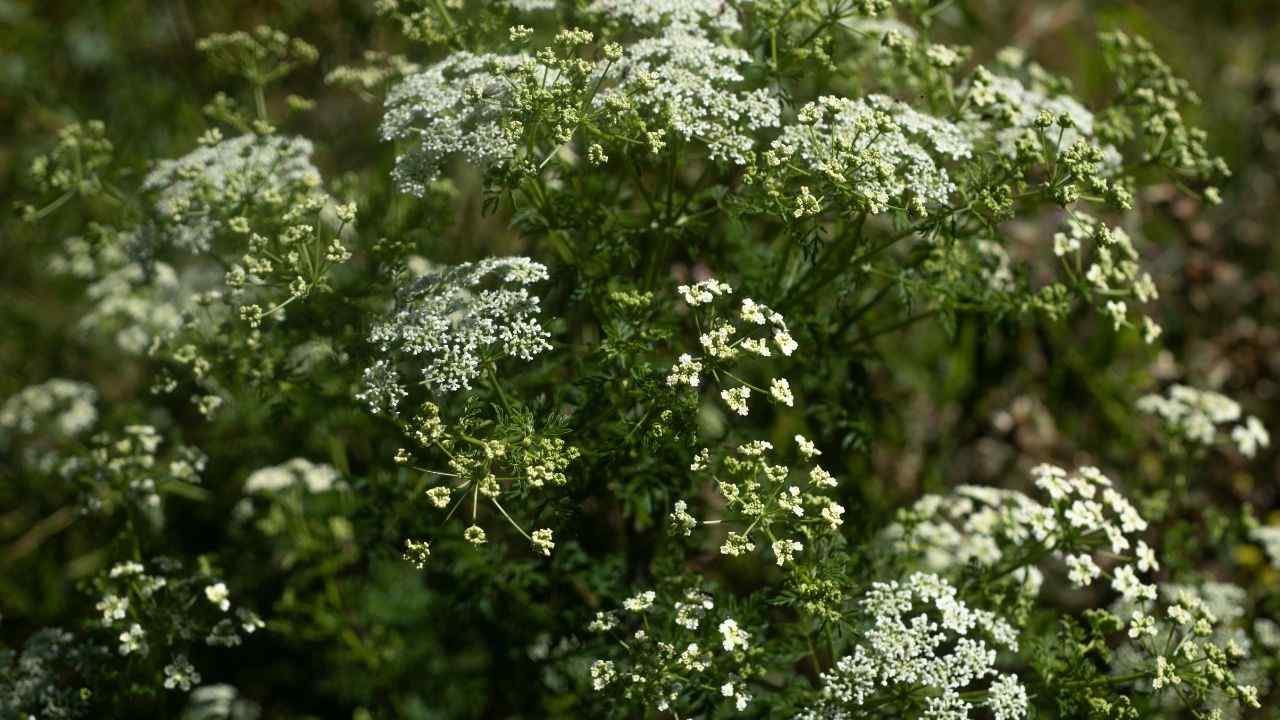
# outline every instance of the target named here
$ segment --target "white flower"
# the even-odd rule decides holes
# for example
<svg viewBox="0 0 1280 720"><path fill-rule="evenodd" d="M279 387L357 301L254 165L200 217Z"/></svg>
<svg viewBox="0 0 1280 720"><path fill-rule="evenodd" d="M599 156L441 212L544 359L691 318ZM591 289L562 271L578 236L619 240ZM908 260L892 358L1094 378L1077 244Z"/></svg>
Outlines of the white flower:
<svg viewBox="0 0 1280 720"><path fill-rule="evenodd" d="M385 114L380 129L381 139L401 142L406 151L397 157L392 176L402 191L422 198L430 183L439 178L448 160L456 155L483 169L503 165L516 156L518 141L504 129L504 120L514 108L511 77L526 63L538 67L532 59L524 55L473 54L468 52L456 52L435 65L406 77L387 94ZM560 75L545 70L553 83Z"/></svg>
<svg viewBox="0 0 1280 720"><path fill-rule="evenodd" d="M129 628L118 636L120 643L119 648L119 652L123 657L135 652L145 656L148 652L148 647L145 641L146 634L142 627L137 623L133 623Z"/></svg>
<svg viewBox="0 0 1280 720"><path fill-rule="evenodd" d="M732 336L736 333L736 329L732 324L725 322L719 322L708 332L700 335L700 342L708 356L721 359L731 359L737 355L738 351L733 345Z"/></svg>
<svg viewBox="0 0 1280 720"><path fill-rule="evenodd" d="M640 593L624 601L623 605L624 609L633 612L642 612L653 606L657 594L653 590L648 590Z"/></svg>
<svg viewBox="0 0 1280 720"><path fill-rule="evenodd" d="M756 304L751 298L744 298L741 305L740 316L742 320L758 325L764 325L767 321L765 313L769 308Z"/></svg>
<svg viewBox="0 0 1280 720"><path fill-rule="evenodd" d="M604 88L595 97L597 108L619 103L633 109L648 124L658 130L666 129L686 140L695 140L705 145L710 160L745 165L756 149L756 141L761 132L779 125L782 106L773 92L767 88L745 89L743 69L753 62L747 50L722 45L702 35L669 30L660 36L643 38L628 46L610 74L619 79L617 86Z"/></svg>
<svg viewBox="0 0 1280 720"><path fill-rule="evenodd" d="M1152 680L1152 687L1158 690L1168 685L1176 685L1181 683L1183 679L1174 672L1174 666L1163 656L1157 656L1155 666L1155 676Z"/></svg>
<svg viewBox="0 0 1280 720"><path fill-rule="evenodd" d="M451 490L445 486L437 486L428 490L426 493L432 505L439 509L443 509L447 507L451 498Z"/></svg>
<svg viewBox="0 0 1280 720"><path fill-rule="evenodd" d="M1144 341L1148 344L1153 344L1162 335L1162 327L1148 316L1143 316L1143 335Z"/></svg>
<svg viewBox="0 0 1280 720"><path fill-rule="evenodd" d="M114 621L124 619L130 604L129 597L120 597L113 594L109 594L96 604L96 609L102 613L104 624L111 625Z"/></svg>
<svg viewBox="0 0 1280 720"><path fill-rule="evenodd" d="M300 486L312 493L326 492L340 485L339 475L336 469L326 464L315 464L304 458L298 457L280 465L261 468L250 474L243 487L243 492L247 494L265 494L278 491L288 487Z"/></svg>
<svg viewBox="0 0 1280 720"><path fill-rule="evenodd" d="M1072 584L1078 587L1088 587L1092 581L1101 575L1101 570L1089 554L1068 555L1066 561L1069 571L1068 578Z"/></svg>
<svg viewBox="0 0 1280 720"><path fill-rule="evenodd" d="M722 643L723 649L727 652L731 652L737 649L745 650L748 649L748 641L751 635L746 631L741 629L736 621L730 618L722 621L719 627L719 631L722 636Z"/></svg>
<svg viewBox="0 0 1280 720"><path fill-rule="evenodd" d="M98 399L98 393L92 385L63 379L52 379L43 383L27 387L0 405L0 429L14 430L25 433L34 432L38 427L51 430L63 437L72 437L87 431L97 422L98 414L94 406Z"/></svg>
<svg viewBox="0 0 1280 720"><path fill-rule="evenodd" d="M143 182L142 190L155 194L155 209L163 221L162 229L176 247L195 253L210 251L219 223L214 221L224 209L241 207L257 198L311 191L321 183L320 174L311 161L313 144L305 138L251 133L199 147L180 159L160 161Z"/></svg>
<svg viewBox="0 0 1280 720"><path fill-rule="evenodd" d="M709 665L699 647L696 643L690 643L682 653L678 659L679 666L692 671L699 672L706 670Z"/></svg>
<svg viewBox="0 0 1280 720"><path fill-rule="evenodd" d="M814 169L813 174L851 188L872 213L882 213L894 202L909 196L931 205L945 204L955 187L946 170L935 161L928 148L957 159L971 155L971 147L962 130L949 122L925 115L891 98L875 95L857 99L824 96L800 109L798 122L786 127L771 146L772 154L800 166Z"/></svg>
<svg viewBox="0 0 1280 720"><path fill-rule="evenodd" d="M783 329L776 329L773 336L775 343L784 356L790 357L798 347L798 343L794 340L787 330Z"/></svg>
<svg viewBox="0 0 1280 720"><path fill-rule="evenodd" d="M528 361L551 348L548 332L539 324L540 300L526 288L549 277L545 266L523 257L492 258L447 267L416 280L398 290L397 309L370 330L369 341L393 359L404 358L421 367L422 384L437 394L469 389L486 365L504 357ZM394 372L394 367L374 366L366 374L364 391L358 397L369 402L374 412L388 409L380 398L404 392L399 386L389 387L395 377L383 380L378 373Z"/></svg>
<svg viewBox="0 0 1280 720"><path fill-rule="evenodd" d="M1054 243L1053 250L1055 255L1062 257L1070 253L1074 253L1079 251L1081 246L1079 239L1073 236L1070 236L1065 233L1059 232L1054 235Z"/></svg>
<svg viewBox="0 0 1280 720"><path fill-rule="evenodd" d="M480 527L476 525L470 525L464 532L464 539L469 542L475 545L484 544L487 540L486 532Z"/></svg>
<svg viewBox="0 0 1280 720"><path fill-rule="evenodd" d="M696 388L700 383L700 373L702 369L702 363L693 359L691 355L686 353L679 356L677 363L671 370L667 378L667 384L674 387L679 384L684 384Z"/></svg>
<svg viewBox="0 0 1280 720"><path fill-rule="evenodd" d="M800 453L807 461L822 454L815 444L803 436L798 434L794 438L797 444Z"/></svg>
<svg viewBox="0 0 1280 720"><path fill-rule="evenodd" d="M772 542L772 548L776 558L776 562L778 566L782 566L789 562L793 562L795 553L799 552L803 550L803 545L799 541L783 539Z"/></svg>
<svg viewBox="0 0 1280 720"><path fill-rule="evenodd" d="M987 705L991 708L995 720L1019 720L1026 717L1028 701L1028 697L1024 687L1017 680L1013 675L1001 674L991 685L988 691Z"/></svg>
<svg viewBox="0 0 1280 720"><path fill-rule="evenodd" d="M1123 595L1125 600L1130 602L1142 599L1155 599L1155 587L1143 584L1137 577L1132 565L1125 565L1117 568L1113 575L1112 588Z"/></svg>
<svg viewBox="0 0 1280 720"><path fill-rule="evenodd" d="M674 503L671 519L674 526L680 531L683 536L689 536L694 528L698 524L696 518L689 513L687 503L683 500L679 500Z"/></svg>
<svg viewBox="0 0 1280 720"><path fill-rule="evenodd" d="M616 678L616 674L614 662L606 660L595 660L590 667L590 671L593 689L597 691L603 690L607 686Z"/></svg>
<svg viewBox="0 0 1280 720"><path fill-rule="evenodd" d="M221 611L226 612L230 609L229 592L224 582L219 582L208 586L204 589L204 593L209 602L218 607Z"/></svg>
<svg viewBox="0 0 1280 720"><path fill-rule="evenodd" d="M178 654L172 662L164 667L165 680L163 684L166 689L176 689L185 692L190 690L192 686L201 683L201 677L184 655Z"/></svg>
<svg viewBox="0 0 1280 720"><path fill-rule="evenodd" d="M736 557L746 553L754 551L756 546L748 537L737 532L729 532L720 548L721 553L728 556Z"/></svg>
<svg viewBox="0 0 1280 720"><path fill-rule="evenodd" d="M695 589L688 589L685 594L684 599L676 602L673 606L676 612L676 624L689 630L696 630L700 625L701 620L708 610L714 608L714 603L709 595Z"/></svg>
<svg viewBox="0 0 1280 720"><path fill-rule="evenodd" d="M553 541L553 532L549 529L539 529L533 531L531 535L531 539L535 550L542 552L545 556L549 556L555 545Z"/></svg>
<svg viewBox="0 0 1280 720"><path fill-rule="evenodd" d="M882 704L871 697L893 697L901 691L914 692L923 687L930 701L922 718L971 718L973 708L959 693L984 677L995 675L996 649L987 644L988 637L1008 650L1016 650L1017 635L1012 626L992 613L970 608L958 598L956 589L939 576L916 572L904 581L875 582L860 603L867 622L867 629L851 654L839 659L833 668L822 674L823 689L813 718L857 718L866 713L849 712L853 707ZM994 681L987 699L995 715L1003 720L1021 718L1026 704L1025 692L1012 676ZM969 637L976 628L981 628L983 637Z"/></svg>
<svg viewBox="0 0 1280 720"><path fill-rule="evenodd" d="M827 471L819 466L814 466L811 470L809 475L810 481L815 487L829 488L833 488L838 485L838 481Z"/></svg>
<svg viewBox="0 0 1280 720"><path fill-rule="evenodd" d="M677 289L687 304L693 307L711 303L718 296L733 293L732 288L728 285L712 278L692 285L681 285Z"/></svg>
<svg viewBox="0 0 1280 720"><path fill-rule="evenodd" d="M709 449L703 447L697 454L690 466L690 472L699 472L706 469L709 465Z"/></svg>
<svg viewBox="0 0 1280 720"><path fill-rule="evenodd" d="M821 518L826 521L830 529L835 530L842 524L842 516L845 512L845 508L835 501L829 500L820 513Z"/></svg>
<svg viewBox="0 0 1280 720"><path fill-rule="evenodd" d="M1269 434L1262 422L1256 416L1249 416L1244 424L1233 429L1231 436L1241 454L1249 458L1253 458L1259 448L1265 448L1269 446L1270 440Z"/></svg>
<svg viewBox="0 0 1280 720"><path fill-rule="evenodd" d="M430 542L423 540L406 539L405 544L405 550L402 554L403 559L413 564L415 568L420 570L424 569L430 556Z"/></svg>
<svg viewBox="0 0 1280 720"><path fill-rule="evenodd" d="M1159 564L1157 560L1153 549L1148 546L1144 541L1139 540L1136 548L1137 564L1138 570L1145 573L1159 570Z"/></svg>
<svg viewBox="0 0 1280 720"><path fill-rule="evenodd" d="M110 578L115 578L125 576L139 575L143 573L145 569L142 564L132 561L128 561L115 564L109 572Z"/></svg>
<svg viewBox="0 0 1280 720"><path fill-rule="evenodd" d="M771 381L770 393L774 400L790 407L794 405L794 400L788 380L784 378L776 378Z"/></svg>
<svg viewBox="0 0 1280 720"><path fill-rule="evenodd" d="M721 391L721 396L724 400L730 409L743 416L748 415L749 409L747 401L750 395L750 389L746 385Z"/></svg>
<svg viewBox="0 0 1280 720"><path fill-rule="evenodd" d="M1154 618L1146 614L1140 610L1134 610L1128 631L1129 638L1137 639L1143 636L1154 637L1157 635L1158 631L1155 624Z"/></svg>
<svg viewBox="0 0 1280 720"><path fill-rule="evenodd" d="M1114 330L1118 330L1124 325L1127 312L1127 306L1125 302L1116 300L1106 302L1105 308L1106 314L1112 318Z"/></svg>
<svg viewBox="0 0 1280 720"><path fill-rule="evenodd" d="M726 0L593 0L587 10L625 21L639 28L661 28L667 33L702 33L704 24L711 30L732 32L741 29L734 5Z"/></svg>
<svg viewBox="0 0 1280 720"><path fill-rule="evenodd" d="M603 611L597 611L595 618L588 625L588 630L592 632L602 633L611 630L617 626L618 622L616 616L611 613L607 613Z"/></svg>

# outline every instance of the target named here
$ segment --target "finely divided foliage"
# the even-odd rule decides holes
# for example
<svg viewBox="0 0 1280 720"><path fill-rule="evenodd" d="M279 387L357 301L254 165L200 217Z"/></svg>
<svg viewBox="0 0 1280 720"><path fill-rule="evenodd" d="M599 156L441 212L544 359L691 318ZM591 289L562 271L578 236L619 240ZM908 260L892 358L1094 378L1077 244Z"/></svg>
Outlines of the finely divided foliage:
<svg viewBox="0 0 1280 720"><path fill-rule="evenodd" d="M318 647L343 681L318 683L363 716L508 716L851 719L1234 717L1263 706L1280 660L1275 591L1238 588L1233 558L1198 545L1192 478L1203 462L1247 463L1271 446L1267 427L1225 394L1180 383L1106 407L1107 421L1151 448L1140 463L1115 448L1040 447L1006 463L997 484L958 483L906 453L907 483L876 476L878 452L901 435L894 381L961 371L958 327L1043 335L1067 322L1144 361L1159 352L1158 272L1144 268L1143 189L1162 182L1212 204L1227 170L1181 113L1196 97L1142 39L1109 32L1101 47L1116 88L1096 110L1016 48L986 59L930 38L964 22L951 3L920 0L457 1L377 0L376 11L421 45L409 57L368 50L364 66L333 68L327 80L376 101L387 164L324 178L323 144L277 130L314 101L278 93L278 83L324 54L271 28L206 37L199 49L241 88L207 103L210 126L187 154L138 173L118 159L102 123L68 124L30 172L44 205L24 208L31 223L79 209L79 232L57 242L49 273L84 290L81 343L129 361L147 387L129 396L76 379L44 379L0 401L0 448L19 472L66 493L52 525L84 521L111 540L73 568L92 615L78 625L32 633L20 653L0 653L0 713L7 717L108 717L138 702L159 716L255 718L274 688L223 684L240 646L264 628L273 648L308 656ZM1235 507L1211 530L1280 564L1280 530ZM174 526L216 513L218 544L175 541ZM1082 454L1072 471L1049 461Z"/></svg>

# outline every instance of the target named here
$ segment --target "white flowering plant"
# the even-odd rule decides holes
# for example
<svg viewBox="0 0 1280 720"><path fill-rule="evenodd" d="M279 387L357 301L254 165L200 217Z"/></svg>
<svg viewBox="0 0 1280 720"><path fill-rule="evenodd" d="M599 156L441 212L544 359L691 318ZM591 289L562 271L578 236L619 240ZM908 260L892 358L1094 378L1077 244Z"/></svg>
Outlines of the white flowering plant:
<svg viewBox="0 0 1280 720"><path fill-rule="evenodd" d="M1039 63L1024 36L983 33L979 3L947 0L375 0L344 24L277 18L287 30L210 25L191 45L203 80L176 97L172 119L150 106L145 139L67 110L12 153L25 167L15 215L0 227L23 243L0 299L23 310L0 336L0 710L2 718L785 718L794 719L1263 718L1280 700L1280 499L1253 475L1271 456L1272 384L1228 384L1229 362L1182 363L1181 279L1170 268L1157 211L1174 202L1182 219L1229 202L1232 175L1200 121L1197 93L1146 40L1117 28L1096 37L1091 84Z"/></svg>

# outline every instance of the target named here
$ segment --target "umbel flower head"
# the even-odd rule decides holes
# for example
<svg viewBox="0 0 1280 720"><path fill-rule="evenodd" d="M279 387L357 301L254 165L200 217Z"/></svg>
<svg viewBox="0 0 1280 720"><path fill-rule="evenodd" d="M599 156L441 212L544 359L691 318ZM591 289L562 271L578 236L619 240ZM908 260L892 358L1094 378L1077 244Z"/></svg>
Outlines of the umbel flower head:
<svg viewBox="0 0 1280 720"><path fill-rule="evenodd" d="M777 98L767 89L745 89L743 69L750 64L750 54L743 50L720 45L700 35L670 31L658 37L643 39L626 47L613 72L618 76L618 84L601 92L596 101L600 105L611 103L627 104L652 126L667 126L676 135L687 141L705 142L711 159L744 165L752 154L760 131L779 126L781 106Z"/></svg>
<svg viewBox="0 0 1280 720"><path fill-rule="evenodd" d="M142 190L156 192L155 208L174 246L193 252L209 251L222 212L254 202L280 203L290 194L309 192L321 184L321 176L310 160L314 148L309 140L298 137L243 135L231 139L205 145L178 159L160 161L145 180Z"/></svg>
<svg viewBox="0 0 1280 720"><path fill-rule="evenodd" d="M434 394L468 389L485 365L510 356L527 361L550 348L549 335L537 319L541 302L525 288L548 277L547 267L523 257L495 258L448 267L420 278L400 292L396 310L389 317L373 327L369 338L388 358L380 359L365 372L365 390L357 397L369 403L374 412L394 411L399 399L408 394L400 382L396 362L406 357L421 365L421 382Z"/></svg>
<svg viewBox="0 0 1280 720"><path fill-rule="evenodd" d="M904 697L924 693L921 717L957 720L970 717L977 704L987 704L996 720L1015 720L1026 716L1027 695L1016 677L996 670L997 649L1017 651L1017 632L1010 624L992 612L968 606L949 583L936 575L917 573L902 581L876 582L860 603L868 627L863 641L829 671L822 674L823 688L816 706L797 716L794 720L844 720L862 716L859 708L878 706L883 697L905 692ZM975 693L965 691L992 677L985 702L966 699Z"/></svg>
<svg viewBox="0 0 1280 720"><path fill-rule="evenodd" d="M731 3L726 0L595 0L588 9L613 19L623 20L638 28L662 28L666 31L685 34L702 33L704 25L711 30L732 32L742 29L737 14Z"/></svg>
<svg viewBox="0 0 1280 720"><path fill-rule="evenodd" d="M953 160L970 156L971 148L958 128L944 121L911 111L900 103L878 96L854 100L824 95L800 110L797 122L786 127L765 158L771 166L781 166L785 173L816 174L830 184L836 192L849 195L871 213L880 213L904 200L919 205L945 205L956 186L928 149Z"/></svg>
<svg viewBox="0 0 1280 720"><path fill-rule="evenodd" d="M428 184L439 177L446 161L456 156L482 168L505 163L515 155L516 142L501 126L510 104L510 82L504 75L533 60L525 55L474 54L461 51L424 70L408 77L390 91L386 101L386 112L380 130L382 139L408 141L408 149L397 157L393 177L402 191L422 197Z"/></svg>

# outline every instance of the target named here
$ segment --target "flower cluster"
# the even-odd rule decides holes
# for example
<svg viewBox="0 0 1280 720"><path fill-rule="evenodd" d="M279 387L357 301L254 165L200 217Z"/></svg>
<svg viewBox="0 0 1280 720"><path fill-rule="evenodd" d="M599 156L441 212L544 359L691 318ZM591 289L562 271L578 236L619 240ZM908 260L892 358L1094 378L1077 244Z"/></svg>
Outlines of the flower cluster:
<svg viewBox="0 0 1280 720"><path fill-rule="evenodd" d="M1253 416L1244 417L1239 404L1221 393L1175 384L1168 388L1165 395L1149 394L1139 399L1137 409L1159 419L1167 433L1172 437L1195 446L1211 447L1222 437L1228 437L1242 455L1252 458L1259 449L1271 445L1268 431L1258 418Z"/></svg>
<svg viewBox="0 0 1280 720"><path fill-rule="evenodd" d="M55 717L74 718L89 716L92 707L91 700L83 690L87 684L100 678L113 661L110 648L62 629L49 628L36 631L28 637L20 651L6 651L0 654L0 710L0 716L11 718Z"/></svg>
<svg viewBox="0 0 1280 720"><path fill-rule="evenodd" d="M329 491L342 485L337 471L331 466L324 464L315 464L304 458L298 457L280 465L259 468L249 475L242 489L245 494L265 494L272 493L292 487L299 487L310 493L320 493Z"/></svg>
<svg viewBox="0 0 1280 720"><path fill-rule="evenodd" d="M151 226L122 230L98 225L85 235L68 238L63 245L63 253L53 258L52 269L57 273L88 282L85 293L93 304L78 324L88 336L110 336L118 348L132 355L141 355L149 349L155 339L171 335L181 327L183 309L188 307L193 291L213 286L217 276L200 266L184 268L181 272L167 261L139 257L151 243L149 237L155 230Z"/></svg>
<svg viewBox="0 0 1280 720"><path fill-rule="evenodd" d="M494 510L541 555L549 556L555 544L551 528L539 528L528 532L514 519L504 503L526 502L567 484L566 468L580 456L580 451L552 433L536 431L526 416L515 417L512 422L494 427L473 417L459 418L456 424L446 424L435 403L426 403L412 421L404 425L405 434L414 439L415 450L400 449L395 461L422 474L424 483L433 485L424 492L431 507L445 513L446 521L465 504L469 505L469 523L463 534L464 539L477 546L488 542L488 534L476 523L481 503ZM410 539L403 555L420 568L431 554L429 541ZM414 465L416 456L438 451L448 458L448 470L433 470ZM488 431L488 437L480 436L482 427Z"/></svg>
<svg viewBox="0 0 1280 720"><path fill-rule="evenodd" d="M985 68L977 68L968 87L968 98L973 107L973 117L969 119L971 135L976 138L991 137L1000 151L1010 157L1024 151L1026 142L1036 146L1036 150L1054 156L1082 142L1090 142L1095 134L1094 115L1075 98L1052 88L1038 66L1031 64L1025 70L1033 78L1029 87L1017 78L993 73ZM1108 146L1102 151L1107 165L1113 168L1121 162L1117 149ZM1012 65L1014 70L1022 70L1019 56ZM1007 52L1001 59L1010 60Z"/></svg>
<svg viewBox="0 0 1280 720"><path fill-rule="evenodd" d="M511 111L511 81L506 75L534 60L526 55L500 55L460 52L407 77L393 88L386 98L387 110L380 130L383 140L407 142L410 147L397 158L393 176L401 190L421 197L429 184L439 177L446 161L458 156L481 168L505 163L515 156L518 138L504 121Z"/></svg>
<svg viewBox="0 0 1280 720"><path fill-rule="evenodd" d="M1124 627L1128 642L1118 652L1115 673L1139 675L1150 687L1157 699L1174 706L1218 708L1260 708L1258 688L1244 678L1251 675L1257 681L1266 682L1265 672L1249 662L1248 652L1251 642L1240 624L1246 600L1244 592L1232 584L1206 583L1196 587L1171 584L1161 586L1159 596L1142 601L1121 600L1112 610Z"/></svg>
<svg viewBox="0 0 1280 720"><path fill-rule="evenodd" d="M37 429L50 430L57 436L74 437L91 429L99 419L96 405L98 398L97 390L92 385L65 379L53 379L25 388L0 404L0 429L12 433L30 434Z"/></svg>
<svg viewBox="0 0 1280 720"><path fill-rule="evenodd" d="M847 203L874 215L892 208L923 214L927 206L946 205L955 186L947 171L933 155L959 160L972 154L971 145L960 130L944 120L924 115L888 98L877 96L855 99L823 96L801 108L796 121L786 126L764 155L764 161L778 184L794 178L817 184L832 196L833 207ZM781 195L784 185L770 185L771 194Z"/></svg>
<svg viewBox="0 0 1280 720"><path fill-rule="evenodd" d="M615 693L637 705L685 717L692 708L721 705L741 712L747 710L753 698L747 687L753 676L753 634L733 618L718 611L714 597L706 591L691 587L671 598L648 589L625 601L621 611L599 612L587 628L590 632L610 635L617 641L622 657L596 660L588 667L594 691Z"/></svg>
<svg viewBox="0 0 1280 720"><path fill-rule="evenodd" d="M161 492L185 490L201 483L207 460L203 452L191 446L175 445L162 449L163 437L155 427L147 425L129 425L117 432L102 432L91 438L91 447L86 451L57 456L55 472L61 479L82 489L81 504L85 512L110 514L129 506L160 523Z"/></svg>
<svg viewBox="0 0 1280 720"><path fill-rule="evenodd" d="M252 634L265 625L251 609L232 605L227 585L203 571L187 572L179 560L160 556L146 564L134 560L119 562L98 578L96 584L101 595L96 607L103 627L116 635L118 655L147 657L155 648L173 659L164 668L164 688L185 691L200 682L200 675L187 659L184 651L198 638L207 646L233 647L241 644L243 635Z"/></svg>
<svg viewBox="0 0 1280 720"><path fill-rule="evenodd" d="M420 366L421 381L432 393L445 393L470 388L472 382L502 358L518 358L526 361L551 348L548 332L539 324L540 299L526 288L549 277L545 266L525 258L494 258L448 267L420 278L400 292L396 309L370 331L370 340L385 356L365 371L365 389L358 395L375 412L395 413L401 398L407 395L397 368L401 358Z"/></svg>
<svg viewBox="0 0 1280 720"><path fill-rule="evenodd" d="M1109 227L1083 212L1073 212L1068 216L1064 230L1054 235L1053 253L1062 260L1063 269L1074 279L1082 280L1102 312L1109 317L1117 330L1128 324L1128 306L1125 299L1147 304L1159 296L1151 274L1140 271L1139 256L1128 234L1121 227ZM1162 328L1147 315L1141 318L1142 335L1147 343L1153 343L1161 336Z"/></svg>
<svg viewBox="0 0 1280 720"><path fill-rule="evenodd" d="M876 582L859 603L865 630L852 653L839 659L831 670L823 673L821 695L813 707L797 716L797 720L850 720L894 697L902 697L908 707L926 717L942 720L967 720L978 707L987 706L997 720L1016 720L1027 716L1028 694L1016 676L996 670L997 650L1017 651L1019 634L1008 622L991 612L969 607L946 580L932 574L916 573L902 581ZM974 693L972 689L987 681L991 677L985 693Z"/></svg>
<svg viewBox="0 0 1280 720"><path fill-rule="evenodd" d="M744 165L753 154L761 131L779 126L781 107L778 99L767 89L744 90L742 69L750 62L750 55L742 49L723 46L702 35L672 29L657 37L645 38L625 47L612 72L617 78L617 84L600 92L596 99L597 105L614 113L634 113L646 131L645 142L654 152L662 148L668 130L674 138L705 143L710 159Z"/></svg>
<svg viewBox="0 0 1280 720"><path fill-rule="evenodd" d="M920 554L925 566L938 572L962 570L974 562L995 580L1010 576L1028 596L1038 595L1044 577L1036 564L1053 556L1065 564L1071 584L1085 588L1102 574L1111 557L1134 563L1115 566L1110 573L1113 588L1127 598L1154 597L1155 587L1141 582L1135 572L1150 573L1159 568L1153 549L1137 536L1148 528L1134 507L1097 468L1086 466L1072 472L1044 463L1031 471L1037 489L1049 497L1044 504L1016 491L974 486L960 486L950 496L926 495L900 517L899 522L887 531L901 550Z"/></svg>
<svg viewBox="0 0 1280 720"><path fill-rule="evenodd" d="M300 137L244 135L225 140L214 134L206 138L211 141L179 159L161 161L145 180L141 189L155 194L155 207L164 236L176 247L195 253L210 251L218 230L235 233L239 224L245 221L237 210L246 206L276 207L282 211L319 186L322 178L310 159L314 148L309 141Z"/></svg>
<svg viewBox="0 0 1280 720"><path fill-rule="evenodd" d="M732 521L735 530L727 531L720 549L722 555L735 556L755 552L757 541L768 545L778 566L791 565L798 554L821 537L839 534L845 508L824 493L837 486L837 480L817 464L812 464L802 478L794 478L790 468L768 462L774 446L767 441L753 441L741 445L732 453L717 454L713 459L710 450L704 449L696 456L690 470L700 476L707 475L714 483L727 518L701 521L706 525L718 525ZM699 523L690 513L688 502L678 501L671 516L672 525L687 537ZM797 435L795 439L804 461L811 462L821 452L804 437Z"/></svg>
<svg viewBox="0 0 1280 720"><path fill-rule="evenodd" d="M737 14L731 3L720 0L594 0L589 7L590 11L613 19L622 20L637 28L646 29L659 28L668 33L679 34L700 34L705 30L731 32L741 29Z"/></svg>
<svg viewBox="0 0 1280 720"><path fill-rule="evenodd" d="M703 354L697 357L687 353L681 354L666 378L667 386L697 388L701 386L704 373L711 375L723 389L720 394L730 411L742 416L749 415L749 399L753 390L779 404L790 407L794 405L794 397L788 379L779 377L772 378L767 390L752 384L730 371L736 361L749 357L771 358L777 353L789 358L798 347L781 314L748 298L744 298L736 312L727 311L719 300L733 293L731 287L712 278L690 285L682 285L678 289L686 304L693 309ZM737 386L727 387L728 380L736 381Z"/></svg>

